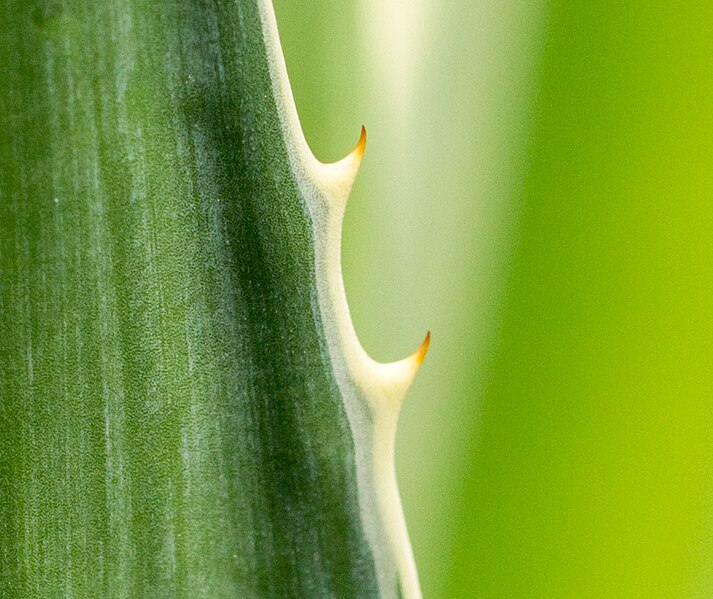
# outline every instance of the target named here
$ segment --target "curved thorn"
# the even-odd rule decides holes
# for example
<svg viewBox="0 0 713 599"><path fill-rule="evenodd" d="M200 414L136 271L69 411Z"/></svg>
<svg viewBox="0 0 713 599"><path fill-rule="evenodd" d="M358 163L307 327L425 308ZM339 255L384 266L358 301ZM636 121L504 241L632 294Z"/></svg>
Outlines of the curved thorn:
<svg viewBox="0 0 713 599"><path fill-rule="evenodd" d="M382 390L391 401L394 406L400 406L416 377L430 345L430 332L429 330L420 346L414 353L399 361L388 363L378 363L371 361L373 372L376 376Z"/></svg>
<svg viewBox="0 0 713 599"><path fill-rule="evenodd" d="M423 341L416 352L412 355L412 359L420 366L423 362L428 351L430 343L431 335L430 331L428 331Z"/></svg>
<svg viewBox="0 0 713 599"><path fill-rule="evenodd" d="M366 128L362 124L359 137L357 142L351 151L342 159L336 162L325 166L349 165L356 170L358 170L360 164L366 148L367 137Z"/></svg>
<svg viewBox="0 0 713 599"><path fill-rule="evenodd" d="M366 128L362 124L359 138L351 153L361 159L366 149L367 135Z"/></svg>
<svg viewBox="0 0 713 599"><path fill-rule="evenodd" d="M359 138L353 149L342 159L336 162L330 163L325 163L317 162L316 177L322 189L330 193L335 198L339 198L345 203L360 167L361 162L365 149L367 136L365 127L362 125Z"/></svg>

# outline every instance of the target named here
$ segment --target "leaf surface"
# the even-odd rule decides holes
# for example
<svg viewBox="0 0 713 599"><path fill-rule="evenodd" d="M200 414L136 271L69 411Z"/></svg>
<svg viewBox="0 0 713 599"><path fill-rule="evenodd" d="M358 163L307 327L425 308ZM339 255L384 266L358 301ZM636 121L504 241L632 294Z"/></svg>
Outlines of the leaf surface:
<svg viewBox="0 0 713 599"><path fill-rule="evenodd" d="M364 133L353 153L336 165L322 165L309 153L294 110L270 3L265 0L182 2L170 0L40 1L6 0L0 32L0 328L0 595L12 597L367 597L420 596L393 471L393 441L399 407L428 346L398 364L376 364L362 350L352 328L341 279L339 252L342 213L365 146Z"/></svg>

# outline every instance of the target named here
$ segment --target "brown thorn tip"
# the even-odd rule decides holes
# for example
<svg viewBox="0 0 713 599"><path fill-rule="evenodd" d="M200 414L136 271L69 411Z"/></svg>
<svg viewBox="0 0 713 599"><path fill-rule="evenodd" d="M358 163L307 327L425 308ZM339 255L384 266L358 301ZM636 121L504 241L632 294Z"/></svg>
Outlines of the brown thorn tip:
<svg viewBox="0 0 713 599"><path fill-rule="evenodd" d="M361 158L363 155L365 150L367 138L367 134L364 125L362 125L359 139L356 145L353 150L353 153L357 154Z"/></svg>
<svg viewBox="0 0 713 599"><path fill-rule="evenodd" d="M429 330L426 335L424 340L418 350L414 353L414 358L418 365L422 364L423 361L427 353L430 344L431 334Z"/></svg>

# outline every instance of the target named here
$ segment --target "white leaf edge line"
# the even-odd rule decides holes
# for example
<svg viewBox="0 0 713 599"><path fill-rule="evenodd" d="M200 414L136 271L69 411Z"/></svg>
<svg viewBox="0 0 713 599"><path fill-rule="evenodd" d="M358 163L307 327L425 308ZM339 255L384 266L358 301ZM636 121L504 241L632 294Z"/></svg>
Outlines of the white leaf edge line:
<svg viewBox="0 0 713 599"><path fill-rule="evenodd" d="M342 224L348 198L360 165L366 141L364 128L357 147L340 162L325 164L316 159L308 145L301 126L289 80L271 0L257 0L274 95L290 166L311 217L314 237L318 306L337 385L341 393L354 438L360 514L366 537L372 550L382 597L395 596L396 585L386 563L394 563L403 599L421 599L422 595L397 485L394 462L394 450L398 417L405 395L411 386L428 347L429 335L417 351L406 359L391 363L379 363L370 357L359 342L350 316L341 269L341 244ZM364 418L360 411L365 399L368 404L372 436L363 435ZM387 547L382 546L382 529L385 533Z"/></svg>

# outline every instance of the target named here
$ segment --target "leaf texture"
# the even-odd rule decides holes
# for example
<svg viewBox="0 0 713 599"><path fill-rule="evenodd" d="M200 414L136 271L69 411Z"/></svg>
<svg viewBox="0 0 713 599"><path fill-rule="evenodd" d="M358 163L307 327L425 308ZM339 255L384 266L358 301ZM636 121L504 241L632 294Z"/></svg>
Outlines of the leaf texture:
<svg viewBox="0 0 713 599"><path fill-rule="evenodd" d="M393 472L393 441L399 405L425 352L392 365L375 364L362 351L351 327L338 264L341 217L364 143L338 165L319 165L307 151L290 95L270 3L265 0L44 0L4 0L0 32L0 348L0 597L151 597L420 597Z"/></svg>

